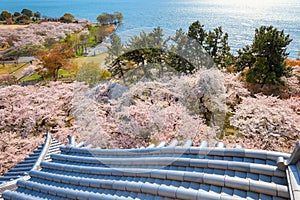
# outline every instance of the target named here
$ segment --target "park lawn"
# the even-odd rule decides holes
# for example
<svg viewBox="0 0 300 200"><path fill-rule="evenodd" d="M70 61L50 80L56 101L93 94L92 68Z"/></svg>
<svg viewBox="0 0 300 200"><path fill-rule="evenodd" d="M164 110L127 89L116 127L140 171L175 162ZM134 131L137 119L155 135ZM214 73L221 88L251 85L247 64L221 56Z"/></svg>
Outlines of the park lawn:
<svg viewBox="0 0 300 200"><path fill-rule="evenodd" d="M38 81L39 80L43 77L42 76L36 73L30 75L29 76L25 76L20 79L20 83L21 82ZM66 78L74 78L75 76L76 75L67 71L68 70L59 69L58 74L58 80L60 80ZM47 78L44 80L52 80L48 78Z"/></svg>
<svg viewBox="0 0 300 200"><path fill-rule="evenodd" d="M77 75L73 73L63 69L59 69L58 72L58 77L59 79L64 78L72 78L76 76Z"/></svg>
<svg viewBox="0 0 300 200"><path fill-rule="evenodd" d="M22 82L35 81L41 79L41 76L38 74L30 74L32 75L22 77L20 80L20 82Z"/></svg>
<svg viewBox="0 0 300 200"><path fill-rule="evenodd" d="M24 64L26 63L20 63L18 64L3 64L5 65L0 64L0 75L13 73L17 73L21 71L26 67L28 66L28 63Z"/></svg>
<svg viewBox="0 0 300 200"><path fill-rule="evenodd" d="M79 68L85 63L91 62L98 63L100 64L98 65L103 65L105 62L105 58L107 55L107 53L103 53L95 56L81 57L73 58L72 61L73 62L77 64Z"/></svg>

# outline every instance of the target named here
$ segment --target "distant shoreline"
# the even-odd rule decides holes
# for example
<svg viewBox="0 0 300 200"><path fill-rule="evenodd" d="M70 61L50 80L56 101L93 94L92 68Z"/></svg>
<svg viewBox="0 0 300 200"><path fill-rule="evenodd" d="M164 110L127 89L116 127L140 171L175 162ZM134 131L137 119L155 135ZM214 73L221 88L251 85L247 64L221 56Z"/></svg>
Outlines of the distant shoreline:
<svg viewBox="0 0 300 200"><path fill-rule="evenodd" d="M209 31L218 26L222 26L223 30L229 34L229 44L231 48L231 53L244 47L252 42L256 28L258 28L262 25L272 25L279 30L284 30L293 40L286 50L290 53L289 58L297 59L300 48L300 32L299 28L300 20L299 8L294 5L299 5L299 1L295 0L291 0L283 1L275 0L272 6L268 5L268 1L261 1L254 3L251 1L242 1L243 6L233 1L198 1L190 0L184 1L180 0L148 1L143 0L139 1L119 1L115 0L111 1L82 1L74 0L71 4L65 1L42 1L32 0L30 1L18 0L8 1L1 1L1 6L3 10L13 11L20 11L25 7L41 13L41 17L50 16L58 18L65 12L70 12L77 18L84 18L92 22L96 22L96 16L102 12L120 11L124 16L123 25L118 29L118 33L130 31L134 29L160 26L161 28L175 31L181 27L186 33L190 24L198 19Z"/></svg>

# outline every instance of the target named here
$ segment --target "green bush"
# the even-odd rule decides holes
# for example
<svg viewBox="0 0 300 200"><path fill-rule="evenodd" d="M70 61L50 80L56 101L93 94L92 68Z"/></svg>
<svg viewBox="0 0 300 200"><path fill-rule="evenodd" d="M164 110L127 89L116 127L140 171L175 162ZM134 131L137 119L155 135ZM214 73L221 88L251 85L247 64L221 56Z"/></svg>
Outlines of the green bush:
<svg viewBox="0 0 300 200"><path fill-rule="evenodd" d="M241 70L245 67L250 68L246 74L246 81L252 83L265 85L266 84L281 85L285 83L281 79L281 77L289 75L290 69L286 67L285 59L290 54L286 52L286 48L292 40L289 37L289 35L285 35L283 30L279 31L271 26L263 26L255 30L255 35L253 43L251 46L247 46L241 51L239 51L239 57L237 60L237 69Z"/></svg>
<svg viewBox="0 0 300 200"><path fill-rule="evenodd" d="M77 81L86 82L91 87L93 87L98 82L106 80L110 78L110 73L108 70L100 68L99 64L92 62L87 62L89 63L84 63L80 68L77 75L76 79Z"/></svg>

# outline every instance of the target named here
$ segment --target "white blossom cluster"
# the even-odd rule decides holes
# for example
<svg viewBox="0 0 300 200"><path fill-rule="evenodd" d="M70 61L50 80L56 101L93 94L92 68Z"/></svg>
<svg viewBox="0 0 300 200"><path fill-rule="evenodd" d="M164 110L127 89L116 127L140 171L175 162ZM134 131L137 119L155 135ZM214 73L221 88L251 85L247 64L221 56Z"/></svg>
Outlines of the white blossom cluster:
<svg viewBox="0 0 300 200"><path fill-rule="evenodd" d="M67 119L72 105L70 103L73 96L73 84L65 84L58 82L51 82L45 86L28 86L24 87L16 85L5 87L0 89L0 134L15 133L21 134L25 137L30 135L44 133L48 130L54 132L64 132L69 123Z"/></svg>
<svg viewBox="0 0 300 200"><path fill-rule="evenodd" d="M300 66L294 66L292 67L291 76L287 78L284 80L286 83L288 87L289 95L294 96L300 96Z"/></svg>
<svg viewBox="0 0 300 200"><path fill-rule="evenodd" d="M95 144L100 146L104 143L109 144L110 147L125 148L139 147L152 142L164 141L169 143L171 140L176 139L183 142L189 139L193 140L196 144L201 140L207 140L214 145L218 128L222 128L226 113L225 91L221 84L222 80L216 81L217 74L210 76L203 71L194 75L177 77L164 81L141 81L128 86L114 86L110 83L102 83L92 90L83 92L87 95L82 95L82 90L75 92L74 104L75 127L79 134ZM206 125L206 121L201 114L207 110L212 111L211 121L211 125ZM101 138L102 144L96 142L95 138ZM210 103L200 101L199 97L209 101ZM115 142L121 137L127 140L119 140L116 146Z"/></svg>
<svg viewBox="0 0 300 200"><path fill-rule="evenodd" d="M28 66L22 70L22 75L24 76L28 76L36 72L37 69L41 68L41 66L31 64L31 65Z"/></svg>
<svg viewBox="0 0 300 200"><path fill-rule="evenodd" d="M49 22L43 22L39 24L31 24L27 27L14 29L0 29L0 40L3 46L4 45L8 44L9 40L13 41L13 46L18 47L30 45L42 45L48 40L53 40L55 43L64 38L68 35L81 30L84 28L84 24L71 23Z"/></svg>
<svg viewBox="0 0 300 200"><path fill-rule="evenodd" d="M299 99L293 98L285 99L281 99L271 96L257 95L254 97L245 97L241 104L237 105L236 110L230 120L231 125L235 126L243 136L240 139L244 140L247 146L247 142L251 147L272 149L272 150L293 149L295 141L297 141L300 137L300 103Z"/></svg>
<svg viewBox="0 0 300 200"><path fill-rule="evenodd" d="M32 152L34 148L42 143L47 130L51 132L53 137L64 143L67 139L67 135L74 134L72 130L72 118L69 113L71 108L71 100L73 96L73 84L66 84L59 82L50 82L50 84L29 86L24 87L16 85L0 88L0 170L0 174L8 169L21 160L27 155Z"/></svg>
<svg viewBox="0 0 300 200"><path fill-rule="evenodd" d="M245 89L244 83L238 80L241 78L241 74L224 73L224 83L226 90L226 104L233 107L238 104L242 97L247 97L251 94L250 93L246 87Z"/></svg>
<svg viewBox="0 0 300 200"><path fill-rule="evenodd" d="M291 152L296 142L300 137L300 99L296 96L286 99L282 99L272 96L259 95L253 96L239 80L240 76L230 74L200 71L193 75L177 77L164 81L148 81L139 82L129 86L107 82L102 83L91 89L87 86L77 82L67 84L60 82L52 82L23 87L15 85L0 88L0 148L0 155L4 160L0 168L6 169L10 166L9 161L14 155L13 146L30 152L36 143L32 142L26 143L23 137L29 142L37 134L44 133L48 130L61 141L65 140L70 134L79 136L81 141L86 141L102 148L132 148L144 146L161 141L170 142L173 138L183 142L188 139L193 140L195 144L202 140L207 140L213 144L219 139L231 146L238 144L246 148L252 148ZM221 138L216 137L226 120L234 129L234 135L226 135ZM299 81L290 78L287 87L292 87L299 92ZM204 119L203 111L211 111L210 123ZM35 66L29 66L23 73L30 73L35 70ZM42 141L41 136L40 139L32 141Z"/></svg>
<svg viewBox="0 0 300 200"><path fill-rule="evenodd" d="M201 140L212 140L216 135L213 129L205 124L205 120L202 119L199 114L191 114L184 102L184 98L183 94L179 92L179 88L176 94L175 87L181 87L173 82L173 84L155 83L149 82L151 83L139 83L129 89L117 103L114 109L116 110L116 119L118 119L118 123L122 133L126 133L134 137L142 138L143 140L147 140L154 142L164 141L170 143L172 139L176 139L181 142L183 142L190 139L197 143ZM215 143L215 140L210 142Z"/></svg>

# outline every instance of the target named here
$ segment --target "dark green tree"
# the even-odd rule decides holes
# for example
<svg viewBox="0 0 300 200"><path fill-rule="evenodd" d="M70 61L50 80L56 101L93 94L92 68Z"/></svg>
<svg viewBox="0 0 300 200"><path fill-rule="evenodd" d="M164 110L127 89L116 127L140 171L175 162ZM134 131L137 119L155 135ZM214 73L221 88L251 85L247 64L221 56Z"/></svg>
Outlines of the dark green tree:
<svg viewBox="0 0 300 200"><path fill-rule="evenodd" d="M135 36L131 38L130 39L127 44L128 52L124 55L126 55L126 59L135 63L137 67L138 68L142 69L144 77L147 79L151 79L150 74L147 68L147 63L152 61L149 60L154 59L154 58L152 54L152 49L154 46L154 38L149 35L146 32L142 31L139 36Z"/></svg>
<svg viewBox="0 0 300 200"><path fill-rule="evenodd" d="M186 73L186 74L193 73L198 69L202 67L207 63L203 62L205 61L205 55L203 49L203 47L201 46L199 41L194 37L189 37L191 36L191 31L189 32L190 36L189 36L182 31L182 29L178 29L180 30L177 30L175 36L170 39L175 43L171 46L171 52L169 56L168 57L168 64L174 68L178 71Z"/></svg>
<svg viewBox="0 0 300 200"><path fill-rule="evenodd" d="M108 48L108 56L106 58L106 63L111 63L113 60L122 55L124 48L122 44L121 39L117 34L113 33L110 37L111 46L109 47Z"/></svg>
<svg viewBox="0 0 300 200"><path fill-rule="evenodd" d="M219 64L221 68L225 68L226 67L234 64L235 60L234 56L230 52L230 47L228 43L228 33L225 33L221 40L221 46L219 56Z"/></svg>
<svg viewBox="0 0 300 200"><path fill-rule="evenodd" d="M28 24L30 21L30 17L29 17L26 15L22 15L18 17L14 20L18 23L24 24Z"/></svg>
<svg viewBox="0 0 300 200"><path fill-rule="evenodd" d="M34 15L35 18L38 19L41 17L41 13L39 12L35 12Z"/></svg>
<svg viewBox="0 0 300 200"><path fill-rule="evenodd" d="M101 14L96 18L97 20L100 24L110 24L111 22L111 18L110 14L104 13L102 14Z"/></svg>
<svg viewBox="0 0 300 200"><path fill-rule="evenodd" d="M253 66L256 60L253 54L251 46L248 45L241 49L240 49L237 51L238 55L236 59L235 66L235 71L238 72L242 71L246 68L248 68L248 69L252 66Z"/></svg>
<svg viewBox="0 0 300 200"><path fill-rule="evenodd" d="M166 41L165 40L163 37L164 36L163 31L164 30L159 27L157 27L153 29L153 31L148 34L148 39L150 39L152 44L151 45L150 43L151 47L156 48L162 48L165 44Z"/></svg>
<svg viewBox="0 0 300 200"><path fill-rule="evenodd" d="M119 58L123 53L124 48L122 44L121 39L118 35L114 34L113 33L110 37L110 41L111 45L112 46L108 47L108 54L106 58L106 64L108 64L110 71L112 74L112 76L118 76L123 77L124 75L124 73L122 67L122 62L124 62L120 59Z"/></svg>
<svg viewBox="0 0 300 200"><path fill-rule="evenodd" d="M218 27L213 30L214 31L209 31L206 38L204 47L206 51L213 59L218 68L223 68L230 64L229 61L231 60L232 56L230 52L230 48L228 44L228 35L227 33L223 33L222 27Z"/></svg>
<svg viewBox="0 0 300 200"><path fill-rule="evenodd" d="M23 9L21 12L21 14L28 16L30 19L33 15L33 12L31 10L27 9Z"/></svg>
<svg viewBox="0 0 300 200"><path fill-rule="evenodd" d="M116 12L112 14L104 13L103 13L97 16L97 18L96 18L99 23L103 25L113 24L117 24L122 22L123 18L123 17L122 13L118 12Z"/></svg>
<svg viewBox="0 0 300 200"><path fill-rule="evenodd" d="M193 22L189 27L188 36L189 37L196 40L201 46L203 46L207 36L207 34L204 28L204 25L201 25L199 21L195 21L197 22Z"/></svg>
<svg viewBox="0 0 300 200"><path fill-rule="evenodd" d="M72 23L73 22L75 18L72 14L68 13L65 13L61 18L60 16L60 21L64 23Z"/></svg>
<svg viewBox="0 0 300 200"><path fill-rule="evenodd" d="M3 10L0 15L0 21L4 21L8 19L11 19L12 18L12 14L10 12Z"/></svg>
<svg viewBox="0 0 300 200"><path fill-rule="evenodd" d="M17 12L14 12L13 17L17 17L21 16L21 13Z"/></svg>
<svg viewBox="0 0 300 200"><path fill-rule="evenodd" d="M113 14L115 18L117 23L121 23L123 19L124 18L122 13L118 12L116 12Z"/></svg>
<svg viewBox="0 0 300 200"><path fill-rule="evenodd" d="M212 57L215 63L218 67L223 68L233 63L233 56L230 52L230 48L228 44L228 34L223 32L222 27L218 27L216 28L212 31L206 32L203 25L201 25L199 21L195 21L197 22L192 23L189 27L188 37L197 41L200 46L204 48L207 53ZM203 59L202 57L198 58L202 61Z"/></svg>
<svg viewBox="0 0 300 200"><path fill-rule="evenodd" d="M210 66L213 64L206 62L211 58L205 54L203 49L196 40L190 38L181 30L176 31L176 35L174 37L164 38L163 30L159 27L155 28L149 34L143 31L138 35L130 38L124 47L121 45L121 41L119 37L115 35L112 35L111 40L111 46L108 51L107 62L113 77L122 78L125 84L129 81L134 82L141 79L150 80L155 80L156 78L167 77L175 73L179 75L182 74L191 74L195 72L202 66Z"/></svg>
<svg viewBox="0 0 300 200"><path fill-rule="evenodd" d="M254 65L250 66L249 70L246 75L246 79L248 82L262 84L283 84L281 77L290 75L289 74L290 69L286 67L285 59L290 54L286 52L288 46L292 40L289 37L289 35L285 35L283 30L279 31L272 26L263 26L255 30L255 35L253 43L251 47L251 54L255 59Z"/></svg>

